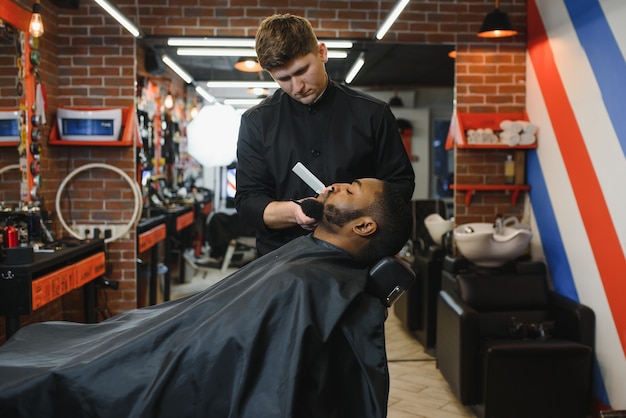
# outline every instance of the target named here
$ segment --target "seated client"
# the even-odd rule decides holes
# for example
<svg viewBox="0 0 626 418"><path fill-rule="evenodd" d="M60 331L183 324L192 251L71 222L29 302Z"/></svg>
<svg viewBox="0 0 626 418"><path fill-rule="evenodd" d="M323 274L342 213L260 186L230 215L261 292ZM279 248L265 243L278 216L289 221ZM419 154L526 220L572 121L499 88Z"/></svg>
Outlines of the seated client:
<svg viewBox="0 0 626 418"><path fill-rule="evenodd" d="M312 234L297 239L247 265L199 294L154 306L125 312L98 324L50 322L25 326L0 348L0 417L264 417L386 417L389 381L384 340L385 304L365 291L370 267L383 257L395 255L408 240L412 216L407 202L390 183L365 177L350 184L333 184L309 204L317 205L319 224Z"/></svg>

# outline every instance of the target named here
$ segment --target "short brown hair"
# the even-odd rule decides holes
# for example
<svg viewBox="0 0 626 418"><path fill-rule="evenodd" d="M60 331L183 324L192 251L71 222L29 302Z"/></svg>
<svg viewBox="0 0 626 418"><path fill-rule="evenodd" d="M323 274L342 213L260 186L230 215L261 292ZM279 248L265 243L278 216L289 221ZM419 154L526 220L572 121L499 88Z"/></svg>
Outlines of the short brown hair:
<svg viewBox="0 0 626 418"><path fill-rule="evenodd" d="M279 67L284 65L294 58L304 56L315 51L318 44L318 40L310 23L307 19L297 16L289 14L278 14L265 18L259 27L256 36L256 49L257 57L262 68L268 71L275 67Z"/></svg>

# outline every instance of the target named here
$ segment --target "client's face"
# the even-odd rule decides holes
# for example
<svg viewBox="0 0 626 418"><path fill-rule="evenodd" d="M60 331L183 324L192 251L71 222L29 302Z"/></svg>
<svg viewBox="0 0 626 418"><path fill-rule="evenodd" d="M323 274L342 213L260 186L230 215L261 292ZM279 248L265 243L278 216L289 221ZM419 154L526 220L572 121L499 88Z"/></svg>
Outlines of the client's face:
<svg viewBox="0 0 626 418"><path fill-rule="evenodd" d="M382 191L383 184L381 180L370 178L356 179L351 183L335 183L320 197L324 207L324 221L340 227L353 220L359 217L367 214L367 210L374 201L376 195Z"/></svg>

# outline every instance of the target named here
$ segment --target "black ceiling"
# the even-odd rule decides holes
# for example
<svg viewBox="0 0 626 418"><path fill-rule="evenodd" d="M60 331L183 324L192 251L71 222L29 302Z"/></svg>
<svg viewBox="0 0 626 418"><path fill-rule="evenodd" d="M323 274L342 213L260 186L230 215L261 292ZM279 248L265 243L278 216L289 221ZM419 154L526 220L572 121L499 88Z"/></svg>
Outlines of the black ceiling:
<svg viewBox="0 0 626 418"><path fill-rule="evenodd" d="M448 57L448 53L454 48L449 45L433 45L402 43L391 43L367 41L357 41L346 59L330 59L326 65L327 70L332 80L343 81L348 71L361 51L365 52L365 64L352 83L355 86L380 87L427 86L454 87L454 60ZM242 81L259 80L272 80L267 73L245 73L233 69L238 57L196 57L176 55L176 47L167 46L167 38L159 37L148 37L143 39L147 46L155 51L157 55L166 54L185 70L197 81L209 81L238 80Z"/></svg>

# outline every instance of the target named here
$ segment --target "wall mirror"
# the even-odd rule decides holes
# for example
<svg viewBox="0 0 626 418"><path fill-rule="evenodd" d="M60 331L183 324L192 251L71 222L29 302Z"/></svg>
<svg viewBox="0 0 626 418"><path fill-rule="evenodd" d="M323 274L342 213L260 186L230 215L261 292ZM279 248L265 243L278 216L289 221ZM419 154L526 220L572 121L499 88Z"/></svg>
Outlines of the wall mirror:
<svg viewBox="0 0 626 418"><path fill-rule="evenodd" d="M441 187L446 184L453 168L449 154L443 150L441 133L446 128L441 126L449 121L453 107L455 62L448 54L454 49L454 45L438 44L423 44L407 42L385 42L369 40L356 40L350 49L345 49L347 56L342 59L329 59L325 67L331 79L342 83L353 64L360 56L364 57L365 63L350 85L355 88L360 89L388 102L393 97L401 97L404 109L395 109L396 117L409 118L413 126L414 167L420 182L413 198L450 198ZM199 52L194 56L194 47L185 47L186 42L190 45L209 38L178 38L173 46L169 36L148 36L142 40L147 51L144 67L156 75L166 67L159 60L164 54L173 60L195 80L197 86L201 86L221 102L230 104L242 111L264 95L270 94L276 89L271 87L262 93L247 87L244 83L271 82L271 77L263 71L243 72L234 68L240 56L206 56ZM239 88L219 86L218 82L244 82ZM178 53L181 48L185 48L184 56ZM418 107L420 111L411 111Z"/></svg>
<svg viewBox="0 0 626 418"><path fill-rule="evenodd" d="M0 201L4 205L14 205L19 202L32 200L30 193L34 184L34 177L30 172L30 166L33 162L33 154L30 149L31 142L28 137L24 145L19 148L22 130L25 125L29 136L32 130L28 109L34 101L34 77L31 73L30 60L31 47L28 26L30 19L30 12L12 2L4 1L0 4L0 113L0 161ZM14 132L17 123L18 131ZM18 117L18 123L13 117Z"/></svg>

